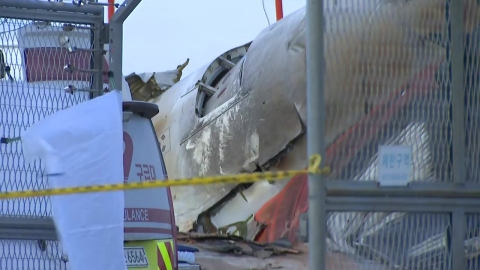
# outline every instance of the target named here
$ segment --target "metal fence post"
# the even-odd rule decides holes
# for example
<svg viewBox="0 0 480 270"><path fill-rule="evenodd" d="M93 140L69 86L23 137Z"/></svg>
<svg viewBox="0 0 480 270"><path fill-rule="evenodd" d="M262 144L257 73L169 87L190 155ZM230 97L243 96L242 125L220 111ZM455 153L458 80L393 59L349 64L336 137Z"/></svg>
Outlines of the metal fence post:
<svg viewBox="0 0 480 270"><path fill-rule="evenodd" d="M114 74L114 78L115 88L118 90L122 90L122 78L123 74L122 70L123 62L123 23L138 5L142 0L126 0L117 10L111 18L110 23L110 41L109 39L111 53L110 54L110 69ZM110 88L114 87L111 84Z"/></svg>
<svg viewBox="0 0 480 270"><path fill-rule="evenodd" d="M118 90L122 90L122 72L123 54L122 56L123 50L123 24L119 22L115 22L112 20L109 26L110 30L110 35L109 33L110 41L109 39L110 47L110 56L109 63L110 69L114 75L113 80L114 84L113 86L111 81L109 87L111 89L115 88Z"/></svg>
<svg viewBox="0 0 480 270"><path fill-rule="evenodd" d="M99 96L103 94L103 86L104 80L103 82L104 75L103 71L104 69L103 64L104 66L104 51L103 44L109 41L102 40L103 35L102 34L104 26L103 19L104 15L103 9L101 16L102 20L97 22L94 27L93 34L93 47L94 51L93 55L94 63L93 69L99 71L93 74L93 81L92 88L100 91L93 93L93 97Z"/></svg>
<svg viewBox="0 0 480 270"><path fill-rule="evenodd" d="M320 154L325 158L325 142L324 133L325 111L324 88L324 72L325 68L324 53L324 13L323 0L308 0L306 5L307 27L306 37L307 71L307 123L308 155L316 154ZM326 269L326 197L324 178L320 175L309 175L308 181L309 199L309 206L308 210L309 220L308 230L309 246L309 269L322 270Z"/></svg>
<svg viewBox="0 0 480 270"><path fill-rule="evenodd" d="M451 227L452 225L451 234L451 244L449 248L451 253L451 269L466 269L465 264L465 247L464 243L465 241L466 221L465 223L466 217L465 212L463 207L459 207L459 208L451 212Z"/></svg>
<svg viewBox="0 0 480 270"><path fill-rule="evenodd" d="M450 48L451 74L452 78L450 87L452 104L452 147L453 181L457 184L464 184L466 180L466 148L465 103L464 66L464 54L465 50L464 43L465 34L464 27L464 18L465 0L452 0L450 3L450 21L451 25ZM466 224L465 220L466 218L464 208L461 208L451 213L451 217L452 233L450 249L451 255L451 269L465 269L465 246Z"/></svg>
<svg viewBox="0 0 480 270"><path fill-rule="evenodd" d="M452 104L452 150L453 178L454 182L460 184L466 182L466 145L465 116L465 97L464 76L464 65L463 61L464 57L464 16L465 0L450 1L450 11L451 29L450 48L451 74L452 78L450 87Z"/></svg>

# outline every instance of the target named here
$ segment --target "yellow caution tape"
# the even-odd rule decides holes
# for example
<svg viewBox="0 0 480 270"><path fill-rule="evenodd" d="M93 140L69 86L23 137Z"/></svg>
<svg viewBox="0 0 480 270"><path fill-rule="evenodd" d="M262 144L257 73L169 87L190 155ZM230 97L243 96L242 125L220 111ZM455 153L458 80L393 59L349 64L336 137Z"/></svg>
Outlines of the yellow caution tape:
<svg viewBox="0 0 480 270"><path fill-rule="evenodd" d="M203 185L225 183L248 183L267 180L280 180L286 178L290 178L302 174L328 174L331 172L328 167L320 169L322 157L317 154L310 157L308 169L304 170L297 170L270 172L253 173L221 176L205 177L165 180L157 180L142 182L137 182L117 184L75 187L52 189L6 192L0 193L0 199L4 199L23 198L45 196L78 194L83 193L99 192L127 190L169 187L195 185Z"/></svg>

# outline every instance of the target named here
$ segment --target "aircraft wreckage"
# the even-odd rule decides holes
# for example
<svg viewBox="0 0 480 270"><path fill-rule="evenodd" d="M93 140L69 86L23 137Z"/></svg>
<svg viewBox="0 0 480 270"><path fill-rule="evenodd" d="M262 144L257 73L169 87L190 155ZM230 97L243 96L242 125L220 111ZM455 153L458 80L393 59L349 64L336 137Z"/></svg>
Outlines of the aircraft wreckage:
<svg viewBox="0 0 480 270"><path fill-rule="evenodd" d="M445 129L447 124L434 123L436 119L449 116L444 107L434 105L449 103L439 91L445 91L449 63L446 56L447 6L444 1L429 0L409 1L364 1L356 6L355 1L325 1L326 30L325 42L326 71L325 78L327 163L332 170L329 179L373 180L376 176L376 156L378 145L396 143L413 145L413 172L411 181L439 181L447 176L448 161L441 158L450 146L447 138L440 131ZM306 142L306 99L305 8L302 8L262 31L253 41L225 52L208 64L181 80L181 72L188 62L171 71L130 75L126 77L133 99L159 104L160 112L153 120L162 149L170 179L251 172L302 169L307 165ZM292 242L297 241L300 221L308 207L306 175L283 181L179 187L172 188L177 223L181 231L227 232L264 242L286 239ZM328 228L330 249L360 255L369 253L394 265L421 260L432 260L445 255L445 238L449 219L441 215L396 213L357 213L330 213ZM465 0L465 19L466 35L470 35L479 23L480 8L475 0ZM423 230L411 241L404 241L397 236L408 230ZM471 254L477 252L472 241Z"/></svg>

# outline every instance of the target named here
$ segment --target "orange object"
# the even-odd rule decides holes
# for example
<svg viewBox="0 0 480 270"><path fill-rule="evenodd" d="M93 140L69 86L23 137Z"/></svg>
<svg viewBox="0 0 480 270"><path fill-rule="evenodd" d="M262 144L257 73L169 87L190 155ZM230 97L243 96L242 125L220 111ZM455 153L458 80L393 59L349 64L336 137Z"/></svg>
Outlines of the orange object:
<svg viewBox="0 0 480 270"><path fill-rule="evenodd" d="M284 187L282 191L266 203L262 207L255 215L255 221L266 224L266 228L258 234L255 240L264 243L274 242L279 239L285 239L292 243L296 242L299 229L299 218L301 213L305 213L308 209L308 183L307 179L308 175L304 174L295 177Z"/></svg>
<svg viewBox="0 0 480 270"><path fill-rule="evenodd" d="M115 11L115 5L114 7L115 1L116 0L108 0L108 22L110 22L111 18L113 15Z"/></svg>
<svg viewBox="0 0 480 270"><path fill-rule="evenodd" d="M282 1L284 0L275 0L276 10L276 20L278 21L282 19L283 17L283 3Z"/></svg>

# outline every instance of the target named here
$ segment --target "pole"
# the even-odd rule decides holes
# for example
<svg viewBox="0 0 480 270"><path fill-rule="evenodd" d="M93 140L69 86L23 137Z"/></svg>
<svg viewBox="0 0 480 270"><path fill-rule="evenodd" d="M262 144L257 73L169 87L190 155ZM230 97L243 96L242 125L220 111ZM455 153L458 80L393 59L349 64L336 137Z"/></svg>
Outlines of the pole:
<svg viewBox="0 0 480 270"><path fill-rule="evenodd" d="M112 17L115 12L115 8L114 3L115 5L115 0L108 0L108 21L109 23Z"/></svg>
<svg viewBox="0 0 480 270"><path fill-rule="evenodd" d="M465 10L465 0L458 0L454 1L449 1L451 26L450 31L450 52L451 70L451 87L450 87L452 103L452 136L453 182L460 186L465 184L466 178L466 158L465 103L464 64L464 58L465 46L464 42L465 32L464 18ZM466 218L464 209L460 208L451 213L451 239L449 249L451 256L451 269L466 269L465 250L465 242Z"/></svg>
<svg viewBox="0 0 480 270"><path fill-rule="evenodd" d="M325 153L324 123L325 119L324 80L325 67L324 56L324 25L323 0L307 0L306 9L307 24L306 41L307 95L307 125L308 155L319 153L324 159ZM324 179L321 175L309 175L308 179L309 201L309 207L308 211L309 221L308 229L309 233L308 237L309 241L309 269L320 270L325 270L326 246L326 191Z"/></svg>
<svg viewBox="0 0 480 270"><path fill-rule="evenodd" d="M123 66L123 22L118 22L115 20L111 20L113 21L109 24L110 28L110 33L111 37L109 47L110 45L110 69L113 73L113 85L110 80L109 85L110 89L122 90L123 77L122 79L123 74L122 70Z"/></svg>
<svg viewBox="0 0 480 270"><path fill-rule="evenodd" d="M111 19L111 23L116 22L123 24L128 17L140 3L143 0L125 0L118 8L115 12Z"/></svg>
<svg viewBox="0 0 480 270"><path fill-rule="evenodd" d="M122 90L123 77L122 73L123 61L123 24L130 14L131 14L141 1L142 0L125 0L120 7L114 13L110 19L109 27L110 35L110 57L109 61L110 65L110 69L113 73L114 79L114 85L117 90ZM110 81L109 86L112 90L114 88Z"/></svg>
<svg viewBox="0 0 480 270"><path fill-rule="evenodd" d="M450 87L452 102L452 156L454 182L458 184L464 184L466 180L466 151L465 112L465 103L464 66L464 55L465 47L464 42L465 32L464 18L465 0L458 0L454 1L450 1L450 7L451 37L450 50L451 72L451 87Z"/></svg>
<svg viewBox="0 0 480 270"><path fill-rule="evenodd" d="M282 19L283 17L283 0L275 0L276 12L276 20L278 21Z"/></svg>

